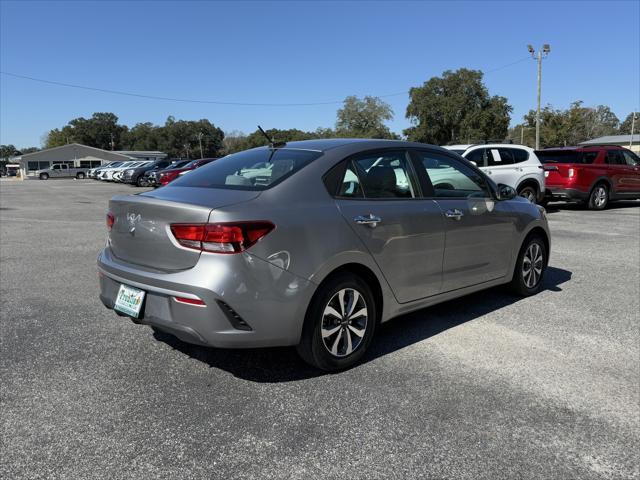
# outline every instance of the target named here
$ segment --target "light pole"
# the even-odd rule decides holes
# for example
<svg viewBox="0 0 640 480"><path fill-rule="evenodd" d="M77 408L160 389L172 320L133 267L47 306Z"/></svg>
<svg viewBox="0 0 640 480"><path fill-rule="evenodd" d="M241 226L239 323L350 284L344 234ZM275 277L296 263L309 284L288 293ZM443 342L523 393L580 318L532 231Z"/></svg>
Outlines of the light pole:
<svg viewBox="0 0 640 480"><path fill-rule="evenodd" d="M201 159L204 158L203 156L202 139L204 134L201 132L200 131L197 135L197 138L199 142L200 153L201 155Z"/></svg>
<svg viewBox="0 0 640 480"><path fill-rule="evenodd" d="M629 144L629 149L631 149L633 141L634 129L635 125L635 121L637 117L637 113L633 111L632 116L632 122L630 139Z"/></svg>
<svg viewBox="0 0 640 480"><path fill-rule="evenodd" d="M535 148L537 151L540 147L540 124L541 102L541 88L542 66L542 59L546 57L550 52L550 45L545 43L540 51L536 52L532 45L528 45L528 50L533 59L537 60L538 64L537 75L537 100L536 123L536 137Z"/></svg>

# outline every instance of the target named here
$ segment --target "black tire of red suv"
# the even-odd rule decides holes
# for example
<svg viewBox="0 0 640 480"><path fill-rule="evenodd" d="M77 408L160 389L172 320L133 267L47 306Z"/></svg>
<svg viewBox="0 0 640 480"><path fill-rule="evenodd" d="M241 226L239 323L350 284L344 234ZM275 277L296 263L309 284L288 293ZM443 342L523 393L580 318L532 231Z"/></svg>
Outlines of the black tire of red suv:
<svg viewBox="0 0 640 480"><path fill-rule="evenodd" d="M607 183L597 183L593 188L590 194L587 204L588 208L592 210L604 210L608 206L609 200L609 189Z"/></svg>

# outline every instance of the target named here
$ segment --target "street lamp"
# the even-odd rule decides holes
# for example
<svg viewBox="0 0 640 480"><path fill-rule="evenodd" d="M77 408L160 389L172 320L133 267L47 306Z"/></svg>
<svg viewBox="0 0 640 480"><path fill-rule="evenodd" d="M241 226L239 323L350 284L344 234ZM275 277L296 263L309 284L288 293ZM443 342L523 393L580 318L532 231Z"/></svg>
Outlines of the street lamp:
<svg viewBox="0 0 640 480"><path fill-rule="evenodd" d="M542 65L542 59L546 57L550 52L550 44L544 44L541 50L536 53L532 45L528 44L527 48L533 59L537 60L538 64L537 87L537 100L536 123L536 136L535 147L537 151L540 147L540 123L541 101L541 87Z"/></svg>

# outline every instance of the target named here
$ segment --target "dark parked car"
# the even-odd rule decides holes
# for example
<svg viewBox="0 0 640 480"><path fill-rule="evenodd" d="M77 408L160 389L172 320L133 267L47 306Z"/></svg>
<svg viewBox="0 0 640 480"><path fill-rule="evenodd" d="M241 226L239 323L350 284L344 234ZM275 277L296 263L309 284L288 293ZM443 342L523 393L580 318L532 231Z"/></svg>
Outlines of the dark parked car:
<svg viewBox="0 0 640 480"><path fill-rule="evenodd" d="M148 184L145 177L145 173L166 168L172 166L171 160L167 159L159 160L152 163L141 166L137 168L128 169L123 172L122 179L123 183L135 184L140 187L149 185Z"/></svg>
<svg viewBox="0 0 640 480"><path fill-rule="evenodd" d="M194 160L183 166L178 168L167 169L163 171L158 173L156 177L156 186L163 186L167 184L177 178L183 173L193 170L213 161L218 159L216 158L207 158L203 159Z"/></svg>
<svg viewBox="0 0 640 480"><path fill-rule="evenodd" d="M546 200L551 201L557 200L583 203L591 209L600 210L605 208L611 200L640 199L640 158L634 153L622 146L600 146L552 148L536 152L545 172Z"/></svg>

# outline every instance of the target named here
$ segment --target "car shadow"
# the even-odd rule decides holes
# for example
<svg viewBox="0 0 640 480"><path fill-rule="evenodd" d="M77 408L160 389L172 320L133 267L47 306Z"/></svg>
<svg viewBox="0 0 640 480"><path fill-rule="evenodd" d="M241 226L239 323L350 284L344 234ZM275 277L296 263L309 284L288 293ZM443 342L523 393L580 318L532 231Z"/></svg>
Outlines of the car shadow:
<svg viewBox="0 0 640 480"><path fill-rule="evenodd" d="M445 331L517 302L523 298L510 294L505 287L496 287L400 316L380 326L372 343L361 364L396 351L439 334ZM267 383L287 382L307 379L329 374L309 366L299 358L294 348L288 347L249 349L223 349L203 347L186 343L172 335L159 331L153 331L154 338L193 359L205 363L211 367L226 371L239 378L254 382ZM546 272L543 284L543 290L558 292L562 291L561 285L571 279L572 273L566 270L549 266Z"/></svg>
<svg viewBox="0 0 640 480"><path fill-rule="evenodd" d="M587 208L583 205L576 203L560 202L558 203L550 203L545 206L545 210L550 214L556 213L562 211L587 211ZM640 201L636 200L621 200L617 201L612 201L605 210L613 210L629 208L640 207Z"/></svg>

